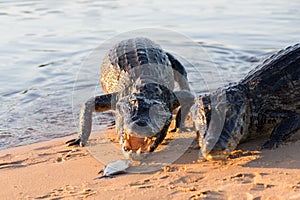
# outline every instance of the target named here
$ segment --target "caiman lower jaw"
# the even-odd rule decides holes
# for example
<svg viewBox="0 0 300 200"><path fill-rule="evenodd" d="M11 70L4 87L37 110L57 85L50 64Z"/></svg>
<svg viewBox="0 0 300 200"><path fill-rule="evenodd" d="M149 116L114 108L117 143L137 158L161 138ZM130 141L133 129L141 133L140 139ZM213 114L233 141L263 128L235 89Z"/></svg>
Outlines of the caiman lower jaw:
<svg viewBox="0 0 300 200"><path fill-rule="evenodd" d="M122 149L125 156L134 160L139 160L143 159L146 155L146 154L150 152L151 148L151 147L156 139L156 137L149 138L147 137L141 137L135 136L131 134L125 133L123 133L123 140L121 146L122 144Z"/></svg>

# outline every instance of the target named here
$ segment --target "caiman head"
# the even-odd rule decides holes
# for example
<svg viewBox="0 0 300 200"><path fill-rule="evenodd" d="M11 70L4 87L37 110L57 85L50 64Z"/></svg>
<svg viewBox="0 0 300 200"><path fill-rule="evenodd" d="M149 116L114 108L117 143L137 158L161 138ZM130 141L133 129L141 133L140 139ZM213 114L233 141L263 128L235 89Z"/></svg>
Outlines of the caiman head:
<svg viewBox="0 0 300 200"><path fill-rule="evenodd" d="M199 145L200 146L203 157L208 160L224 160L237 146L240 141L246 133L247 129L247 124L245 121L245 110L246 107L241 94L234 89L224 92L220 90L210 95L197 98L192 110L194 125L197 133Z"/></svg>
<svg viewBox="0 0 300 200"><path fill-rule="evenodd" d="M147 83L145 84L135 86L134 90L130 92L130 95L122 96L119 99L116 105L116 126L118 131L123 152L126 156L136 160L140 160L148 153L154 151L158 145L162 142L166 135L167 131L172 119L172 110L178 106L178 101L172 91L165 87L156 83Z"/></svg>

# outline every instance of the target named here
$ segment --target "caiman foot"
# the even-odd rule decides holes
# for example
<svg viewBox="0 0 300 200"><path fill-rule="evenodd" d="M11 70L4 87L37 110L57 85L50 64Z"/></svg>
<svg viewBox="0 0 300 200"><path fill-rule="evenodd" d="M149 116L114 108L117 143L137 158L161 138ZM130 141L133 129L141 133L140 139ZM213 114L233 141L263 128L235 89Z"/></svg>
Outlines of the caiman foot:
<svg viewBox="0 0 300 200"><path fill-rule="evenodd" d="M67 146L79 146L83 147L84 145L80 138L75 138L77 139L72 139L66 142Z"/></svg>
<svg viewBox="0 0 300 200"><path fill-rule="evenodd" d="M274 149L279 147L280 144L281 146L282 142L283 141L270 140L268 141L261 146L261 149Z"/></svg>

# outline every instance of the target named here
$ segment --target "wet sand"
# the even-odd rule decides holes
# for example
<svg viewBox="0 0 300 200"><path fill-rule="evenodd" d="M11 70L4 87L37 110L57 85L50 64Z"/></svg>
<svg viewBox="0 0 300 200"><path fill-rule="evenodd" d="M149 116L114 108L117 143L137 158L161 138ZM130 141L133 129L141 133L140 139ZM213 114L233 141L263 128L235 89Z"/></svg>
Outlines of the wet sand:
<svg viewBox="0 0 300 200"><path fill-rule="evenodd" d="M300 199L300 156L299 152L300 142L300 132L279 148L272 150L259 150L259 147L267 138L260 138L240 145L236 151L224 162L210 162L198 158L199 149L195 141L190 146L186 152L175 162L155 172L143 174L125 174L119 175L114 178L97 179L99 170L105 165L93 157L87 148L75 147L67 147L65 143L70 137L0 151L0 199L132 199L219 199L253 199L257 200L268 199ZM113 134L115 130L110 128L106 133Z"/></svg>

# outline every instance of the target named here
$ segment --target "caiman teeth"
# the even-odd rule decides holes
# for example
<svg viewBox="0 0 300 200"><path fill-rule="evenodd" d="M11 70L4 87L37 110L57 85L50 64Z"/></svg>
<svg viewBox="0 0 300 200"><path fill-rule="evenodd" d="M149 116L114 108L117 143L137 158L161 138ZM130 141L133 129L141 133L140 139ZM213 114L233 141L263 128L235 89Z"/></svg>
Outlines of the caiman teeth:
<svg viewBox="0 0 300 200"><path fill-rule="evenodd" d="M124 140L123 146L126 147L127 145L127 140Z"/></svg>
<svg viewBox="0 0 300 200"><path fill-rule="evenodd" d="M144 141L145 143L148 139L146 136L144 139Z"/></svg>
<svg viewBox="0 0 300 200"><path fill-rule="evenodd" d="M138 156L139 155L140 155L142 150L141 146L136 152Z"/></svg>

